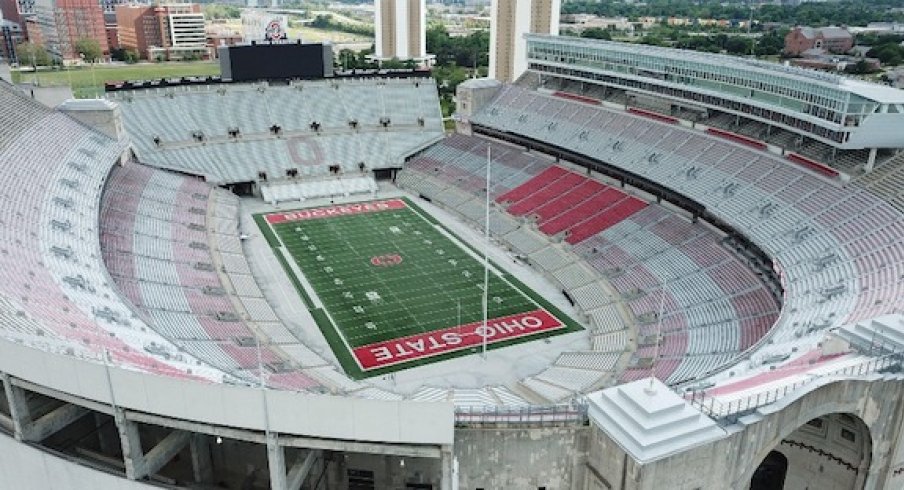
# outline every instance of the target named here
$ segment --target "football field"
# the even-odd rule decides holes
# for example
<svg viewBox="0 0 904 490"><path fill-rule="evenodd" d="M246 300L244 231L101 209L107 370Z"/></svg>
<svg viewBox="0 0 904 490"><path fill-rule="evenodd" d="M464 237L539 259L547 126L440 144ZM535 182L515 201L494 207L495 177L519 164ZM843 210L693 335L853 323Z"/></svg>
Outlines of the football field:
<svg viewBox="0 0 904 490"><path fill-rule="evenodd" d="M490 264L487 299L488 322L483 324L484 263L481 256L406 199L385 200L265 214L257 221L267 234L268 227L278 239L274 252L280 254L283 247L306 281L295 280L313 313L317 308L310 296L315 296L322 304L323 314L314 316L346 372L357 379L480 351L484 343L490 349L582 329L579 325L506 273ZM294 275L292 266L286 270Z"/></svg>

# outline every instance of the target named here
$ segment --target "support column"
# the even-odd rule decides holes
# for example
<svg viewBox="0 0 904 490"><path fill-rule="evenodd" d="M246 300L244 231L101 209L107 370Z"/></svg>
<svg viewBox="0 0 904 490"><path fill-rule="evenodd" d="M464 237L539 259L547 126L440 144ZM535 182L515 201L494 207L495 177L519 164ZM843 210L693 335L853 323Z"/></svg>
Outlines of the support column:
<svg viewBox="0 0 904 490"><path fill-rule="evenodd" d="M115 419L120 438L125 469L127 478L133 480L140 478L138 475L143 474L144 470L144 455L141 446L139 431L137 423L130 421L126 419L124 413L121 409L117 409L115 413Z"/></svg>
<svg viewBox="0 0 904 490"><path fill-rule="evenodd" d="M212 460L211 458L209 441L206 435L196 433L191 437L190 445L193 473L195 483L207 483L213 480Z"/></svg>
<svg viewBox="0 0 904 490"><path fill-rule="evenodd" d="M22 430L30 421L30 415L24 391L12 384L11 377L6 373L1 373L0 379L2 379L4 392L6 398L9 406L12 426L12 430L17 441L22 441Z"/></svg>
<svg viewBox="0 0 904 490"><path fill-rule="evenodd" d="M454 454L452 450L452 446L443 446L441 449L441 456L440 461L441 471L440 490L453 490L453 482L456 477L454 473Z"/></svg>
<svg viewBox="0 0 904 490"><path fill-rule="evenodd" d="M6 397L8 401L10 410L10 416L12 420L14 435L17 441L22 441L25 432L28 426L31 422L31 416L27 401L27 395L24 390L12 384L11 379L7 374L3 374L4 388Z"/></svg>
<svg viewBox="0 0 904 490"><path fill-rule="evenodd" d="M267 450L271 489L274 490L286 490L287 486L287 478L284 448L278 444L278 439L276 434L270 433L267 438Z"/></svg>
<svg viewBox="0 0 904 490"><path fill-rule="evenodd" d="M874 168L876 158L877 154L877 148L871 148L869 153L868 160L864 167L864 172L871 172Z"/></svg>

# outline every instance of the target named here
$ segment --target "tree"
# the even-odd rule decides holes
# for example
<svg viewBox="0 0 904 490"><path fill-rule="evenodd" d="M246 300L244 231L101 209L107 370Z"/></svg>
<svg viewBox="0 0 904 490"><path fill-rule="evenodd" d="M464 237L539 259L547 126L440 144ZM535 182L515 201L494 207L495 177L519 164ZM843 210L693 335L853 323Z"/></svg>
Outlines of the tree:
<svg viewBox="0 0 904 490"><path fill-rule="evenodd" d="M580 37L586 38L607 40L611 40L611 35L609 31L599 27L591 27L586 29L581 32Z"/></svg>
<svg viewBox="0 0 904 490"><path fill-rule="evenodd" d="M111 48L110 54L112 59L117 61L121 61L125 62L129 64L134 64L139 60L140 56L137 50L133 48L120 48Z"/></svg>
<svg viewBox="0 0 904 490"><path fill-rule="evenodd" d="M87 62L93 63L100 59L103 54L99 43L97 40L89 38L79 38L75 44L75 51Z"/></svg>
<svg viewBox="0 0 904 490"><path fill-rule="evenodd" d="M24 42L16 45L16 54L20 64L31 65L34 69L38 66L50 66L52 61L50 56L43 46L28 42Z"/></svg>
<svg viewBox="0 0 904 490"><path fill-rule="evenodd" d="M442 24L432 24L427 28L426 38L427 52L436 55L436 66L444 66L453 63L463 67L488 66L489 41L489 33L484 30L476 31L467 36L459 37L451 37Z"/></svg>
<svg viewBox="0 0 904 490"><path fill-rule="evenodd" d="M901 46L893 42L890 43L882 44L874 47L865 54L869 57L877 58L885 65L900 65L904 59L904 47Z"/></svg>
<svg viewBox="0 0 904 490"><path fill-rule="evenodd" d="M138 62L140 58L140 54L136 49L132 48L128 48L124 50L124 57L123 61L129 64L133 64Z"/></svg>
<svg viewBox="0 0 904 490"><path fill-rule="evenodd" d="M332 19L332 15L317 15L311 23L311 27L325 29L329 28L331 24Z"/></svg>
<svg viewBox="0 0 904 490"><path fill-rule="evenodd" d="M867 61L861 59L856 63L852 65L847 65L845 69L846 73L857 74L868 74L872 73L876 71Z"/></svg>
<svg viewBox="0 0 904 490"><path fill-rule="evenodd" d="M738 37L731 37L726 40L724 46L727 53L737 55L750 54L752 51L753 42L749 39Z"/></svg>

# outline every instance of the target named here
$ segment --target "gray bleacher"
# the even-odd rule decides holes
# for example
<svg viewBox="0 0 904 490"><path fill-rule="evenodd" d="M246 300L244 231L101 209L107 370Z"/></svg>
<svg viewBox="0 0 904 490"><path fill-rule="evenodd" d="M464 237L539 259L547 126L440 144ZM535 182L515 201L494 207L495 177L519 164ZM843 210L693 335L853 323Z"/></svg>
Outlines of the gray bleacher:
<svg viewBox="0 0 904 490"><path fill-rule="evenodd" d="M109 97L122 107L125 130L132 138L138 158L145 164L204 176L208 181L228 183L259 180L259 172L266 172L268 180L285 178L289 169L295 169L301 177L328 174L330 165L339 165L344 172L355 172L362 163L369 169L399 166L403 158L441 138L443 129L435 83L429 79L366 79L293 82L287 86L260 84L238 84L171 87L110 93ZM274 124L282 128L279 137L271 134L270 129ZM238 129L241 137L234 139L227 135L231 129ZM193 134L203 132L204 142L194 141ZM320 125L319 133L310 127L314 122ZM381 121L389 120L385 128Z"/></svg>
<svg viewBox="0 0 904 490"><path fill-rule="evenodd" d="M510 86L496 100L472 118L472 123L512 132L575 150L679 190L699 202L720 219L733 224L769 254L776 258L785 280L785 311L794 313L782 316L772 335L776 344L806 336L799 325L839 325L903 306L904 296L898 295L899 287L892 279L904 273L904 264L900 260L895 263L855 260L859 257L877 255L904 245L871 239L871 233L864 234L859 219L844 219L880 212L890 217L892 223L901 223L902 217L887 204L858 189L843 189L771 154L752 151L713 137L672 127L668 141L625 137L622 123L610 131L605 125L627 117L636 125L663 126L658 122L624 114L600 107L590 108L597 113L585 124L576 124L561 116L589 107L580 103ZM731 357L721 355L686 360L691 369L680 366L674 374L679 377L701 373ZM770 173L788 175L796 176L795 186L812 190L807 193L781 193ZM872 296L886 298L877 308L857 299L868 281ZM831 251L838 254L837 260L818 270L813 269L813 261ZM733 156L731 166L710 156L718 153L744 155L741 159ZM688 270L673 268L662 277L680 275ZM554 126L540 126L531 122L543 117ZM644 244L634 244L637 253L643 253ZM778 345L763 347L767 350L781 350ZM659 163L651 162L649 156L655 153ZM889 227L888 220L873 226ZM884 272L889 266L896 271L891 275ZM808 332L816 338L819 329Z"/></svg>

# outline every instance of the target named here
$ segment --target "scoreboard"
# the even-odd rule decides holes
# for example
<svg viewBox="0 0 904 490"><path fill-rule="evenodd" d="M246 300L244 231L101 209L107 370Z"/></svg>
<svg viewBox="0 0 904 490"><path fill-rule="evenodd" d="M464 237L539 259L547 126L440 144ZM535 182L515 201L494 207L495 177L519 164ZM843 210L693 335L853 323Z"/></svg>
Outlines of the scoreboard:
<svg viewBox="0 0 904 490"><path fill-rule="evenodd" d="M219 47L219 54L222 78L238 82L261 80L300 79L320 79L333 76L333 58L331 45L318 43L284 42L253 42L249 44Z"/></svg>

